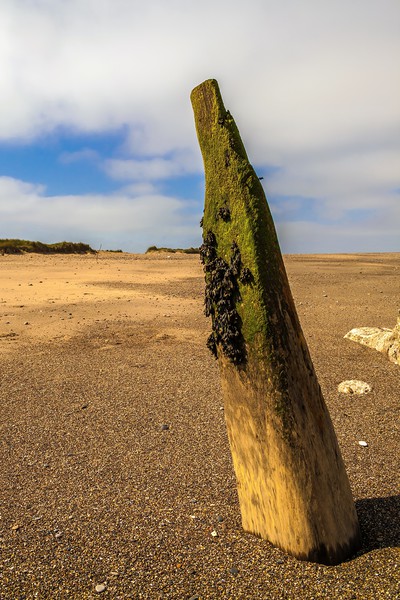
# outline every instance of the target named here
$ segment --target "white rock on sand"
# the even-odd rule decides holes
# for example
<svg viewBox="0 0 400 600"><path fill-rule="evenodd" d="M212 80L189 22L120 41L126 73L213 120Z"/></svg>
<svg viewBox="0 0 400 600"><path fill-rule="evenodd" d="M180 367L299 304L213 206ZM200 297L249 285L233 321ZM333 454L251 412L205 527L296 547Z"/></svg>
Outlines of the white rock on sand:
<svg viewBox="0 0 400 600"><path fill-rule="evenodd" d="M393 330L385 328L375 327L368 327L354 328L343 337L377 350L382 353L387 355L390 361L400 365L400 315L397 320L397 324Z"/></svg>

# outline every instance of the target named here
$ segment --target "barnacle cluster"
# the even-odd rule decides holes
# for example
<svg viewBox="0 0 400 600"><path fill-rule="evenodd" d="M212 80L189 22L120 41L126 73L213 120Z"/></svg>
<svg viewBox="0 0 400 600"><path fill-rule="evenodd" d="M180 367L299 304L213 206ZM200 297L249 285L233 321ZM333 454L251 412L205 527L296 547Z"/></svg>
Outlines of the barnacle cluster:
<svg viewBox="0 0 400 600"><path fill-rule="evenodd" d="M213 231L208 231L200 248L200 257L203 264L206 276L205 301L205 313L207 317L211 316L213 329L207 341L207 346L217 358L217 349L219 345L224 355L235 364L240 364L246 361L246 354L244 340L241 330L241 319L235 306L240 300L240 294L238 282L240 276L243 272L240 251L236 242L232 242L230 262L228 263L222 258L217 255L217 243Z"/></svg>

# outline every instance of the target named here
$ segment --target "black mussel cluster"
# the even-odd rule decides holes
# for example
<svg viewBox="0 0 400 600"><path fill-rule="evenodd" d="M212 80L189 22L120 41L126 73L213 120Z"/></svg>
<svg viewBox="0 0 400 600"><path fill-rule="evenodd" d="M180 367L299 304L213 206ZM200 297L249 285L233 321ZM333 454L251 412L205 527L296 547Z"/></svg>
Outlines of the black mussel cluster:
<svg viewBox="0 0 400 600"><path fill-rule="evenodd" d="M212 317L213 330L207 341L207 346L217 358L217 345L221 346L223 354L235 364L245 363L246 355L244 340L241 331L241 320L236 308L236 304L240 299L238 280L242 281L242 275L246 275L244 283L252 281L252 275L249 279L250 270L243 267L239 248L236 242L232 242L230 262L228 263L217 255L217 243L213 231L208 231L200 248L200 258L206 274L205 303L205 314Z"/></svg>

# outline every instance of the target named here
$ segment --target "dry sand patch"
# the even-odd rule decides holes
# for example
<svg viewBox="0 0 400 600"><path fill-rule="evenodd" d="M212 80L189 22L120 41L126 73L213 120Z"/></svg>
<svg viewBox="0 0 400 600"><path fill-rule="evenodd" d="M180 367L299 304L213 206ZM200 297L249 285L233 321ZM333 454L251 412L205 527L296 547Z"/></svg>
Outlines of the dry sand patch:
<svg viewBox="0 0 400 600"><path fill-rule="evenodd" d="M17 341L23 342L32 339L49 340L69 337L93 323L112 321L116 319L149 322L155 319L174 319L183 311L192 309L193 302L197 300L202 286L202 275L200 265L193 269L193 258L186 261L183 255L179 259L162 256L112 255L104 252L94 256L90 255L50 256L37 255L7 256L2 257L0 276L0 341L0 352L7 351ZM175 288L175 282L183 282L178 295ZM169 267L160 268L160 263Z"/></svg>

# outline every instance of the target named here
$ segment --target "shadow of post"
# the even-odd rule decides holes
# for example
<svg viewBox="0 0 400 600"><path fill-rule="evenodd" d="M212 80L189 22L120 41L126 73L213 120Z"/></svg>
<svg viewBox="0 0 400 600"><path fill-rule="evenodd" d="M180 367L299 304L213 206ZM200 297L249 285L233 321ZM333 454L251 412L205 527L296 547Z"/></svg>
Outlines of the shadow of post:
<svg viewBox="0 0 400 600"><path fill-rule="evenodd" d="M396 547L400 546L400 495L394 496L362 499L355 502L361 531L362 541L362 545L358 555L364 554L377 548Z"/></svg>

